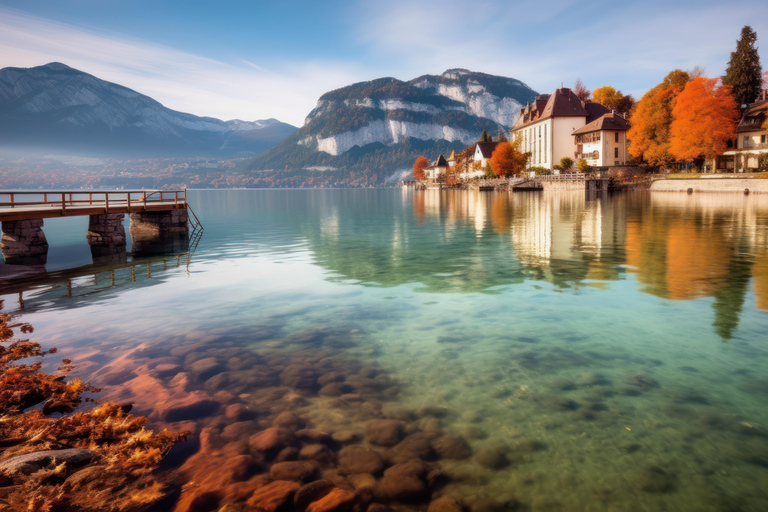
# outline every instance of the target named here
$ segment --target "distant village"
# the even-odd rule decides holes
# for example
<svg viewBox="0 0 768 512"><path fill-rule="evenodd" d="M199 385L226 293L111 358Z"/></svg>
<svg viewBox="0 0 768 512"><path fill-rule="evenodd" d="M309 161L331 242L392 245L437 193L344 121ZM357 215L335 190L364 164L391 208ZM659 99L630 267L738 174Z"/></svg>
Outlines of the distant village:
<svg viewBox="0 0 768 512"><path fill-rule="evenodd" d="M483 131L478 142L460 151L452 151L450 155L421 156L414 163L412 180L431 186L455 186L488 179L543 175L582 174L604 172L621 174L622 169L631 168L631 174L655 172L748 173L768 171L768 72L762 73L755 45L756 35L749 26L743 28L725 75L720 78L706 78L699 68L688 71L674 70L638 101L608 85L591 92L578 80L573 88L561 87L550 94L542 94L520 109L519 115L509 134L499 131L496 138Z"/></svg>

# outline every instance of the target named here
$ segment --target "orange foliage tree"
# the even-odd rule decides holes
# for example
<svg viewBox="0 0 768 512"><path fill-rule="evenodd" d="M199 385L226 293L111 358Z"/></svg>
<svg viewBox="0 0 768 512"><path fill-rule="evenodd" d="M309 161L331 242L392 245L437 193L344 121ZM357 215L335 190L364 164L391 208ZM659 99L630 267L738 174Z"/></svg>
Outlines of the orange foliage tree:
<svg viewBox="0 0 768 512"><path fill-rule="evenodd" d="M514 142L498 144L491 156L489 163L494 174L501 177L519 174L524 170L527 162L528 155L519 150L520 141L514 141Z"/></svg>
<svg viewBox="0 0 768 512"><path fill-rule="evenodd" d="M739 114L737 105L731 93L731 88L727 85L717 86L717 78L696 78L688 82L678 97L673 110L673 120L670 130L670 152L676 159L690 161L700 158L713 158L726 150L728 142L734 138Z"/></svg>
<svg viewBox="0 0 768 512"><path fill-rule="evenodd" d="M625 95L611 86L603 86L594 90L592 94L592 101L599 103L607 108L615 111L621 114L628 114L634 104L634 98L630 95Z"/></svg>
<svg viewBox="0 0 768 512"><path fill-rule="evenodd" d="M669 150L670 140L670 130L673 117L672 113L677 97L684 88L689 79L689 74L680 70L675 70L668 74L664 81L647 92L636 105L632 118L632 124L627 135L630 141L629 152L634 158L641 159L652 165L659 166L671 164L676 160Z"/></svg>
<svg viewBox="0 0 768 512"><path fill-rule="evenodd" d="M413 167L413 174L415 178L421 181L424 179L424 170L430 163L428 159L423 156L419 156L415 161Z"/></svg>

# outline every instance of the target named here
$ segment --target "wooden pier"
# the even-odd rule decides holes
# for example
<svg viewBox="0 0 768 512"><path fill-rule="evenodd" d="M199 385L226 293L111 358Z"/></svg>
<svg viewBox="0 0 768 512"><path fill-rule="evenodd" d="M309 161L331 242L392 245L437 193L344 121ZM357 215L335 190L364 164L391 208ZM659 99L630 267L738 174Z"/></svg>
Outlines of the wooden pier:
<svg viewBox="0 0 768 512"><path fill-rule="evenodd" d="M48 245L42 229L45 219L76 216L89 216L89 225L86 237L91 247L94 260L111 257L125 251L126 239L123 223L125 214L129 214L131 234L134 252L151 252L153 248L167 246L178 246L174 242L188 237L190 224L194 230L202 227L187 201L186 189L180 190L111 190L35 191L0 191L0 221L2 225L2 236L0 245L6 264L15 264L39 266L46 264Z"/></svg>

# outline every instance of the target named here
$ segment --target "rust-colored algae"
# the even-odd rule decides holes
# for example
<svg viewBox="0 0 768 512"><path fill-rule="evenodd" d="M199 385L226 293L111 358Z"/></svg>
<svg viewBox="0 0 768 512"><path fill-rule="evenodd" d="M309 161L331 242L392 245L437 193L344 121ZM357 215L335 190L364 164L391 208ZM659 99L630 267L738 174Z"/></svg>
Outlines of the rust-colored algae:
<svg viewBox="0 0 768 512"><path fill-rule="evenodd" d="M167 431L155 432L145 429L147 418L129 414L129 407L111 403L104 404L90 410L75 411L85 401L94 401L82 395L99 390L76 379L67 381L66 376L72 370L71 361L65 359L55 375L43 373L41 361L22 364L22 360L41 358L57 353L55 349L44 350L39 343L16 338L16 333L29 334L34 329L26 323L12 324L13 316L0 313L0 509L51 512L119 511L124 512L143 511L160 500L166 495L166 485L157 478L155 471L160 461L175 443L185 438L186 434Z"/></svg>

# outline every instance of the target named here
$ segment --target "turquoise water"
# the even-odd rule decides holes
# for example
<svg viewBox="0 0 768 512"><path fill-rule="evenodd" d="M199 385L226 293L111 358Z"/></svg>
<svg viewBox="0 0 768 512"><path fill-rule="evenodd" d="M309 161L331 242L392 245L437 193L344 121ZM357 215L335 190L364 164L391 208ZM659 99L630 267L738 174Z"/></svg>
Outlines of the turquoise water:
<svg viewBox="0 0 768 512"><path fill-rule="evenodd" d="M461 436L470 451L462 455L432 457L451 480L440 492L457 496L477 512L514 507L524 510L768 510L768 199L756 195L644 193L587 198L584 193L478 193L459 191L342 190L190 191L189 198L206 231L191 255L141 260L112 268L64 270L91 263L80 220L46 221L45 231L52 244L47 282L3 283L4 308L35 326L34 338L74 360L80 377L103 387L105 397L131 401L157 425L221 432L236 421L219 410L178 415L167 413L171 405L191 393L205 394L224 406L239 402L259 413L238 436L247 436L267 426L285 409L298 413L312 427L327 431L352 430L361 434L371 417L402 418L411 430L432 436ZM286 377L289 365L311 372L309 384ZM200 369L194 362L216 358L216 368ZM487 453L504 453L503 461L487 462ZM336 393L326 383L350 384Z"/></svg>

